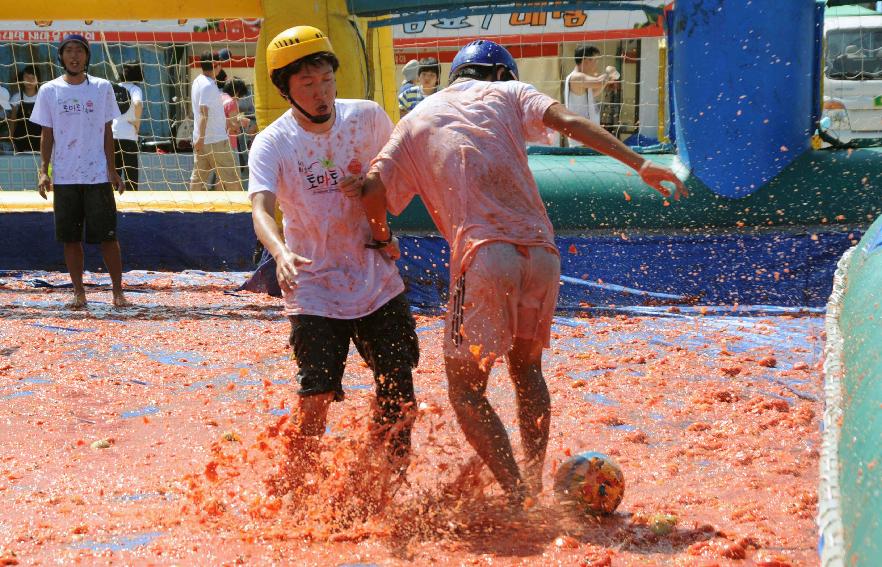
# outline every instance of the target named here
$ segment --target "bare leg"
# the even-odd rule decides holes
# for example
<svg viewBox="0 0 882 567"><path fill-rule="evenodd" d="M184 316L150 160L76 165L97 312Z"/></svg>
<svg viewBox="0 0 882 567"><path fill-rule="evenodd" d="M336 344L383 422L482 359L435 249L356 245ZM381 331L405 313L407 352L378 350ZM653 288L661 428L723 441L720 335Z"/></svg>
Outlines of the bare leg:
<svg viewBox="0 0 882 567"><path fill-rule="evenodd" d="M550 425L550 397L542 372L541 360L542 354L542 344L535 341L515 338L513 347L508 355L509 372L516 390L519 425L526 461L524 474L530 493L537 495L542 491L542 474L548 441Z"/></svg>
<svg viewBox="0 0 882 567"><path fill-rule="evenodd" d="M329 392L307 396L301 396L299 399L299 420L296 427L300 435L315 437L319 437L325 432L328 410L334 398L334 392Z"/></svg>
<svg viewBox="0 0 882 567"><path fill-rule="evenodd" d="M522 503L524 496L521 478L505 428L485 396L489 372L481 370L476 361L468 360L461 360L445 357L445 363L449 385L449 397L459 423L468 441L490 469L513 503Z"/></svg>
<svg viewBox="0 0 882 567"><path fill-rule="evenodd" d="M113 305L116 307L123 307L130 304L125 297L123 292L121 279L122 273L122 264L120 247L118 241L109 241L100 243L101 253L112 282Z"/></svg>
<svg viewBox="0 0 882 567"><path fill-rule="evenodd" d="M315 471L318 465L319 441L325 430L328 410L334 396L333 392L299 397L299 418L286 434L286 460L281 465L281 475L269 482L271 493L282 494L306 488L306 476Z"/></svg>
<svg viewBox="0 0 882 567"><path fill-rule="evenodd" d="M373 423L369 430L369 443L358 455L350 473L351 485L360 501L358 514L366 519L368 515L375 514L386 508L396 493L406 483L406 472L410 463L410 454L411 432L416 417L412 402L403 402L399 399L378 396L373 409ZM409 371L406 377L409 381L410 375Z"/></svg>
<svg viewBox="0 0 882 567"><path fill-rule="evenodd" d="M83 247L81 242L66 242L64 245L64 258L74 290L74 298L68 307L77 308L83 308L86 304L86 296L83 284L84 258L84 254Z"/></svg>
<svg viewBox="0 0 882 567"><path fill-rule="evenodd" d="M299 420L296 424L294 434L289 448L291 461L307 468L314 466L317 457L319 439L324 433L326 426L327 416L330 405L334 398L334 392L299 397Z"/></svg>
<svg viewBox="0 0 882 567"><path fill-rule="evenodd" d="M408 467L410 461L411 433L416 417L412 403L401 404L396 400L397 409L391 411L385 407L387 400L378 400L375 405L373 419L374 424L369 433L373 444L377 449L385 452L391 470L403 476Z"/></svg>

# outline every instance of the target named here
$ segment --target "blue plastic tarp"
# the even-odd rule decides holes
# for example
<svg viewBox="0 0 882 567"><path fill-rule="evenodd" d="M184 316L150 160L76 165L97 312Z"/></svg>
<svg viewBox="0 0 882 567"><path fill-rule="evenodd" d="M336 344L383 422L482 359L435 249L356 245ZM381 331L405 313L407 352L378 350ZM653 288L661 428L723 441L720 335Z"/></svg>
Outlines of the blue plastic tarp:
<svg viewBox="0 0 882 567"><path fill-rule="evenodd" d="M561 253L562 274L558 309L565 312L586 311L596 307L646 307L703 305L734 306L823 307L829 295L836 261L859 235L853 232L830 231L825 233L703 234L636 236L558 236L557 243ZM400 236L402 255L399 265L412 304L423 309L439 308L446 304L449 276L447 266L448 246L439 236ZM278 293L274 264L269 257L243 287L247 290Z"/></svg>

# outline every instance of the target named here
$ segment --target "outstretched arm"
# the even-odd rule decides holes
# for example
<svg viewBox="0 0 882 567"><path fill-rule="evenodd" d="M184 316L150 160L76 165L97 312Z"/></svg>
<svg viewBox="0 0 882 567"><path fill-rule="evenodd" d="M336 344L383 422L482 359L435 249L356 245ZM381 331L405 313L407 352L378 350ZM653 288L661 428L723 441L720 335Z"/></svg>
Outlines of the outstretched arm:
<svg viewBox="0 0 882 567"><path fill-rule="evenodd" d="M569 80L570 84L570 88L576 87L586 90L591 89L595 94L595 95L601 91L603 87L610 79L609 75L605 73L595 76L579 72L574 72Z"/></svg>
<svg viewBox="0 0 882 567"><path fill-rule="evenodd" d="M586 146L611 157L638 171L643 181L667 198L671 191L661 183L668 182L675 186L674 199L688 196L688 190L671 170L655 164L639 155L618 139L600 126L569 110L563 104L557 103L548 108L543 117L544 125L580 142Z"/></svg>
<svg viewBox="0 0 882 567"><path fill-rule="evenodd" d="M287 292L295 285L298 274L298 267L312 262L311 260L298 255L288 249L274 216L276 201L275 195L268 191L260 191L252 196L252 216L255 233L265 248L274 258L277 266L276 273L279 284L282 290Z"/></svg>

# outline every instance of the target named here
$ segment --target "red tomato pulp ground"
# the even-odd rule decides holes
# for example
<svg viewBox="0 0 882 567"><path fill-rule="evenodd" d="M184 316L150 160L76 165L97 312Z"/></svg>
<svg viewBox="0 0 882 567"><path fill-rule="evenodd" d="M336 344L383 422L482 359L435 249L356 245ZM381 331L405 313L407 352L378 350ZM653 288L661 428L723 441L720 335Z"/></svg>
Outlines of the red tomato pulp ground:
<svg viewBox="0 0 882 567"><path fill-rule="evenodd" d="M415 377L419 407L408 483L391 494L376 483L374 454L366 442L373 388L372 376L353 349L344 381L347 400L332 406L318 474L294 479L297 492L274 496L270 488L284 460L283 434L296 401L295 366L286 343L289 331L278 300L248 293L229 294L230 282L221 275L141 273L143 283L131 288L132 309L111 310L109 291L90 289L88 310L67 311L70 291L36 286L25 278L5 281L0 292L0 564L114 564L641 565L816 565L816 496L822 380L819 364L823 341L820 315L743 316L735 311L703 317L698 310L664 316L605 316L558 318L544 366L554 405L543 495L520 515L506 512L497 486L482 472L470 482L456 481L473 452L460 432L447 399L441 344L443 320L437 316L417 316L422 353ZM588 449L607 453L619 463L626 477L625 498L614 515L601 518L576 518L556 504L550 489L555 468L569 456ZM502 361L491 375L490 398L518 445L514 397ZM65 283L65 274L44 274L49 283Z"/></svg>

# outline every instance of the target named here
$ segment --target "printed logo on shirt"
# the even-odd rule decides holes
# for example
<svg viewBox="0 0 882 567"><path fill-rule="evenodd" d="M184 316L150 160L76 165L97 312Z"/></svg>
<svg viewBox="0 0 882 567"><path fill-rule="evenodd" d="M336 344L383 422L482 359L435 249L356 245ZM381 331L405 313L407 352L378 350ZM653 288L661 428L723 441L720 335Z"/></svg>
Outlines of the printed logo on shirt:
<svg viewBox="0 0 882 567"><path fill-rule="evenodd" d="M89 114L95 112L93 101L89 100L84 103L76 98L71 98L60 101L61 110L62 114Z"/></svg>
<svg viewBox="0 0 882 567"><path fill-rule="evenodd" d="M357 158L353 158L347 166L347 170L350 174L355 175L360 175L362 172L362 164Z"/></svg>
<svg viewBox="0 0 882 567"><path fill-rule="evenodd" d="M298 170L303 177L310 191L317 194L339 191L338 184L342 179L342 171L338 168L331 159L326 158L312 162L307 166L302 161L298 161Z"/></svg>

